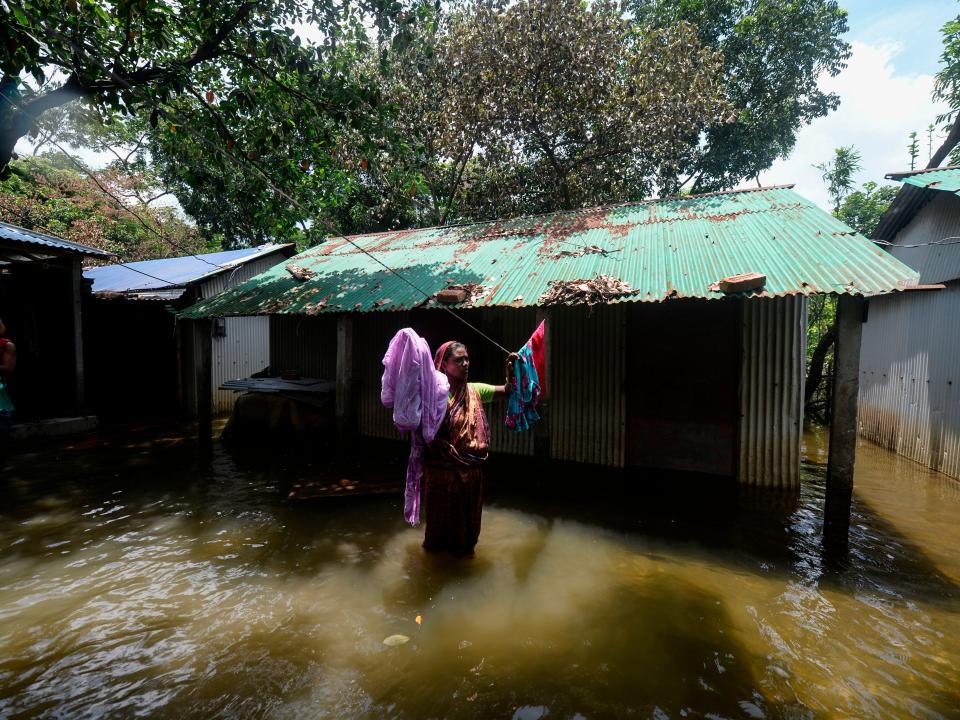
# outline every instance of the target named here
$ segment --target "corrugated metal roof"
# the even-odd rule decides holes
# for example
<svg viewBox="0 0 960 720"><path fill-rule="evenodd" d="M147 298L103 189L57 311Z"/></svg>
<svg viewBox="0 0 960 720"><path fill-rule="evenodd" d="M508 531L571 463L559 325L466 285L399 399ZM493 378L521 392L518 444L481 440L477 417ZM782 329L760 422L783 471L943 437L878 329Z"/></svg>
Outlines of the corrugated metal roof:
<svg viewBox="0 0 960 720"><path fill-rule="evenodd" d="M266 244L259 247L189 256L134 262L121 265L108 265L89 269L84 272L84 277L93 280L92 292L96 294L109 293L141 293L145 290L155 290L178 287L183 288L190 284L290 246L282 244Z"/></svg>
<svg viewBox="0 0 960 720"><path fill-rule="evenodd" d="M901 181L907 184L925 189L952 192L960 192L960 166L949 166L951 167L935 168L908 172L892 173L887 174L885 178Z"/></svg>
<svg viewBox="0 0 960 720"><path fill-rule="evenodd" d="M873 239L893 241L897 235L935 195L932 191L937 190L955 193L960 193L960 166L946 167L903 172L888 173L885 178L900 181L904 183L888 209L881 217L872 234Z"/></svg>
<svg viewBox="0 0 960 720"><path fill-rule="evenodd" d="M343 238L332 239L289 260L317 274L306 282L294 279L281 264L183 312L189 318L228 315L281 314L410 309L452 283L480 283L483 296L467 306L535 306L550 281L581 279L604 273L629 283L638 292L623 300L656 302L673 297L718 298L724 294L709 290L713 282L738 273L759 272L767 275L766 289L749 295L761 297L824 293L881 294L918 281L916 273L786 186L643 202L460 226L409 230L356 236L349 239L377 258L372 259ZM384 268L377 260L402 274L416 289Z"/></svg>
<svg viewBox="0 0 960 720"><path fill-rule="evenodd" d="M0 221L0 239L33 245L90 256L105 257L112 257L113 253L103 250L68 241L51 235L30 230Z"/></svg>

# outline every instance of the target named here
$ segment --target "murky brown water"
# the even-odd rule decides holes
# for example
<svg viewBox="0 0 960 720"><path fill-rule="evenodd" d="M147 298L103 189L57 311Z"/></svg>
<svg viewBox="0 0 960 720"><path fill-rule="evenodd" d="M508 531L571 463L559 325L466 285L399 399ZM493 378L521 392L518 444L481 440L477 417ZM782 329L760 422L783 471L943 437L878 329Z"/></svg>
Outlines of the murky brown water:
<svg viewBox="0 0 960 720"><path fill-rule="evenodd" d="M819 543L822 469L808 465L800 500L778 514L712 501L698 506L605 488L593 476L578 494L520 482L503 469L487 509L477 557L467 562L423 555L419 532L404 526L395 496L296 504L283 499L291 482L312 472L300 463L238 457L218 447L210 464L198 463L188 445L175 438L82 443L16 457L0 488L0 718L48 717L401 718L960 717L960 484L866 444L860 451L850 560L844 566L825 562ZM396 633L411 641L391 648L381 641ZM808 437L808 453L817 460L817 439Z"/></svg>

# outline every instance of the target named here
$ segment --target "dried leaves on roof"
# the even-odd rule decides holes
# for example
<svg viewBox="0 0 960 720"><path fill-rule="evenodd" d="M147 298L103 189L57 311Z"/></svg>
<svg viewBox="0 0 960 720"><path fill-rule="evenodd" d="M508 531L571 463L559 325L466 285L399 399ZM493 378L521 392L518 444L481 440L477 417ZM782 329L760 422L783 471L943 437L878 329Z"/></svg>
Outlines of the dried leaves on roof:
<svg viewBox="0 0 960 720"><path fill-rule="evenodd" d="M607 303L616 299L636 294L637 290L632 289L630 285L622 280L605 275L599 274L592 279L582 279L567 281L553 281L549 283L549 290L540 296L539 300L541 304L547 305L566 304L577 304L594 305Z"/></svg>

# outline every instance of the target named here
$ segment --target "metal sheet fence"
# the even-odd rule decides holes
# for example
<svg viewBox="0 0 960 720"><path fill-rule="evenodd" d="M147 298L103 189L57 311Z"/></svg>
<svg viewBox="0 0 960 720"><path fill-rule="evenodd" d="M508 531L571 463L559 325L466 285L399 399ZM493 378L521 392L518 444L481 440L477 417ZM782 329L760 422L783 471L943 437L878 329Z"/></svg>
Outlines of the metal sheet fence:
<svg viewBox="0 0 960 720"><path fill-rule="evenodd" d="M799 487L800 451L803 417L803 384L805 373L807 300L801 297L789 297L770 300L752 300L743 303L743 322L741 376L741 418L739 432L739 481L744 484L763 487L794 488Z"/></svg>
<svg viewBox="0 0 960 720"><path fill-rule="evenodd" d="M960 477L960 405L956 385L960 378L960 324L956 321L960 310L960 282L952 282L942 291L909 293L870 300L868 320L864 325L861 356L859 429L861 435L911 459L954 477Z"/></svg>
<svg viewBox="0 0 960 720"><path fill-rule="evenodd" d="M625 414L625 373L626 309L621 305L595 307L592 312L586 308L555 308L550 311L550 339L553 356L551 362L552 376L550 430L551 452L553 459L618 467L624 466Z"/></svg>

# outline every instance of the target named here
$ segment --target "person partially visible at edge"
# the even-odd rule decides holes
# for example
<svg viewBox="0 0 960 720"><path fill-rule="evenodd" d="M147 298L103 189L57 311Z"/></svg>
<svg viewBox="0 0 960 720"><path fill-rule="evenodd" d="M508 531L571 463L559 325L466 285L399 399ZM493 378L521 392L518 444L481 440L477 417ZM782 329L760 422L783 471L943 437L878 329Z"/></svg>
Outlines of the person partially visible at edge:
<svg viewBox="0 0 960 720"><path fill-rule="evenodd" d="M508 392L514 354L509 357L505 384L498 386L468 382L470 362L468 350L462 343L451 341L440 346L435 355L435 367L447 376L450 386L446 415L434 440L427 448L425 456L423 503L426 527L423 548L432 551L447 551L459 556L472 555L480 533L483 498L482 466L488 457L489 427L483 405Z"/></svg>
<svg viewBox="0 0 960 720"><path fill-rule="evenodd" d="M13 342L6 338L6 327L0 318L0 471L5 465L8 441L12 423L14 406L7 391L6 381L13 373L16 367L16 348Z"/></svg>

